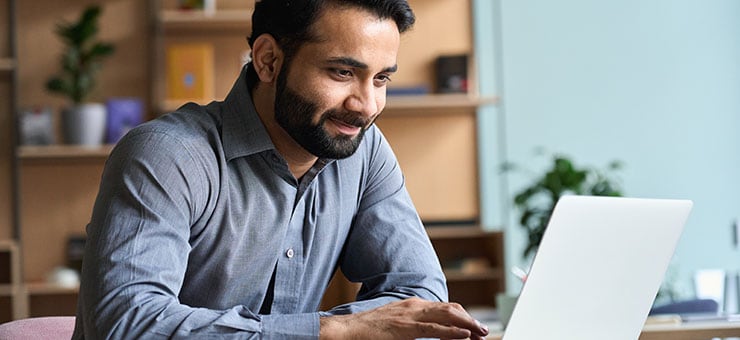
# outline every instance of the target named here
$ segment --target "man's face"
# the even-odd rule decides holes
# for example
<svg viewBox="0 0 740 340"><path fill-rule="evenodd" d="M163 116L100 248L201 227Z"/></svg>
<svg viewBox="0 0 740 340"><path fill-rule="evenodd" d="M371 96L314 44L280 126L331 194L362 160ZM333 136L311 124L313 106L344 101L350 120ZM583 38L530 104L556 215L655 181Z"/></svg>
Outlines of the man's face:
<svg viewBox="0 0 740 340"><path fill-rule="evenodd" d="M313 27L314 35L318 37L318 41L305 43L290 60L283 64L276 82L275 120L303 148L317 157L339 159L348 157L356 151L366 130L376 119L384 107L386 86L396 68L396 58L400 37L395 23L389 19L382 20L370 13L360 9L330 7L323 12Z"/></svg>

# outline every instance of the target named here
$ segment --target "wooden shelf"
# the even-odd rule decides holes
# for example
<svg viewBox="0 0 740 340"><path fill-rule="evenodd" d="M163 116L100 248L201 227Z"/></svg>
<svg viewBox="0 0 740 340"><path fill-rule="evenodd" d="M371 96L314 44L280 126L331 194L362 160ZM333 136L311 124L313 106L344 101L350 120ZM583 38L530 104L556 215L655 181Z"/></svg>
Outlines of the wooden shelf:
<svg viewBox="0 0 740 340"><path fill-rule="evenodd" d="M159 14L158 19L165 29L199 30L218 29L240 29L251 30L251 19L252 9L247 9L217 10L212 12L208 12L203 10L183 10L170 9L162 10Z"/></svg>
<svg viewBox="0 0 740 340"><path fill-rule="evenodd" d="M478 238L486 235L486 231L484 231L481 227L477 226L427 226L426 229L427 233L431 239L449 239L472 238Z"/></svg>
<svg viewBox="0 0 740 340"><path fill-rule="evenodd" d="M412 114L423 115L432 113L435 114L445 113L452 109L474 109L486 105L496 104L498 101L498 97L478 97L462 94L431 94L429 95L388 96L385 111L385 112L393 115L400 114ZM164 100L160 102L159 109L160 113L172 112L187 102L192 101L204 105L212 100Z"/></svg>
<svg viewBox="0 0 740 340"><path fill-rule="evenodd" d="M30 282L25 284L25 290L28 295L53 295L76 294L80 291L78 286L73 287L61 286L60 285L42 282Z"/></svg>
<svg viewBox="0 0 740 340"><path fill-rule="evenodd" d="M474 281L497 280L502 279L501 269L496 269L492 268L486 271L476 272L470 272L458 270L444 269L444 272L448 282L463 281Z"/></svg>
<svg viewBox="0 0 740 340"><path fill-rule="evenodd" d="M505 290L505 278L503 246L503 233L499 231L487 231L478 226L427 226L426 230L441 262L446 279L448 284L450 299L467 306L474 305L480 305L495 306L495 294Z"/></svg>
<svg viewBox="0 0 740 340"><path fill-rule="evenodd" d="M0 297L4 297L13 296L16 294L16 289L15 285L11 284L0 284Z"/></svg>
<svg viewBox="0 0 740 340"><path fill-rule="evenodd" d="M430 111L437 111L451 109L455 109L476 108L484 105L488 105L497 103L498 97L480 97L463 94L432 94L428 95L389 96L387 96L386 110L404 110L415 111L419 114L424 114Z"/></svg>
<svg viewBox="0 0 740 340"><path fill-rule="evenodd" d="M69 145L55 144L57 145L33 146L20 146L18 149L18 157L23 160L65 159L88 158L107 158L111 151L114 145L109 144L100 146L91 146Z"/></svg>
<svg viewBox="0 0 740 340"><path fill-rule="evenodd" d="M9 251L11 252L16 251L18 250L17 246L18 247L16 242L11 240L0 240L0 251Z"/></svg>
<svg viewBox="0 0 740 340"><path fill-rule="evenodd" d="M0 58L0 71L11 71L15 69L16 65L16 61L10 58Z"/></svg>

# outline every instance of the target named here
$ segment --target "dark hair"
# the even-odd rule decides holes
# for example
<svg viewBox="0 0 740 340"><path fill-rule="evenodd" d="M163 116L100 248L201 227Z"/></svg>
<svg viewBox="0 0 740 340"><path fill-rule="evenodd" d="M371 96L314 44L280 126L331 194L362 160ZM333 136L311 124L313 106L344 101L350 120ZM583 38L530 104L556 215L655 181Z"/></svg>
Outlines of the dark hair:
<svg viewBox="0 0 740 340"><path fill-rule="evenodd" d="M251 48L256 38L263 34L269 34L276 40L283 51L287 63L302 45L302 44L317 39L312 34L311 28L323 10L330 4L342 7L357 7L370 11L382 19L390 18L395 21L400 33L403 33L412 27L415 21L415 15L408 4L407 0L257 0L252 17L252 31L247 40ZM252 65L247 72L254 72ZM256 73L251 75L256 78Z"/></svg>

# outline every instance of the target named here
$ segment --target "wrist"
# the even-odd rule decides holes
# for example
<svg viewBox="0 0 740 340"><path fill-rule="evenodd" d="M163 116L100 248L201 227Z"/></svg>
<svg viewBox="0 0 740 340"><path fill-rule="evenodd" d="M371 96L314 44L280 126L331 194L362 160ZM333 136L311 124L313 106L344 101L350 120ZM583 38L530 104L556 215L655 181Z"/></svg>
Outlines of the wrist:
<svg viewBox="0 0 740 340"><path fill-rule="evenodd" d="M347 339L348 334L346 324L346 316L337 315L335 316L331 316L321 317L320 319L319 340L334 340Z"/></svg>

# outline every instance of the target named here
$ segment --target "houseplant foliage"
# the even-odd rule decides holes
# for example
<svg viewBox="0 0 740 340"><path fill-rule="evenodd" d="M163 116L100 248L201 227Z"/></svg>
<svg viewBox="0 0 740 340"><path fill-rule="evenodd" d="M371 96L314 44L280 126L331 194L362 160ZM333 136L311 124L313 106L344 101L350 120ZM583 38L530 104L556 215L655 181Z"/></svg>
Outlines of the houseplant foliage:
<svg viewBox="0 0 740 340"><path fill-rule="evenodd" d="M550 217L559 198L564 195L620 196L623 196L615 172L623 167L620 161L611 161L604 170L588 167L578 167L565 155L553 155L551 165L543 174L536 176L531 184L524 188L515 195L513 203L520 211L519 223L527 231L528 243L522 255L526 258L538 248ZM521 170L515 164L507 163L503 167L504 171Z"/></svg>
<svg viewBox="0 0 740 340"><path fill-rule="evenodd" d="M60 73L51 77L46 84L47 91L67 97L72 104L62 110L63 128L66 142L71 144L100 145L104 139L107 114L106 106L101 103L90 103L85 101L96 86L95 77L101 66L102 60L113 53L115 49L113 44L97 41L98 27L98 20L101 10L99 6L91 6L86 8L77 21L72 23L62 22L57 24L55 32L65 45L64 50L60 58L61 69Z"/></svg>
<svg viewBox="0 0 740 340"><path fill-rule="evenodd" d="M50 78L46 84L46 88L51 92L68 97L75 104L80 104L85 100L95 87L95 77L101 65L102 60L113 53L115 49L113 44L96 41L96 37L98 33L98 20L101 10L99 6L89 6L82 14L77 22L72 23L62 22L57 25L55 32L65 45L65 49L61 56L61 73Z"/></svg>

